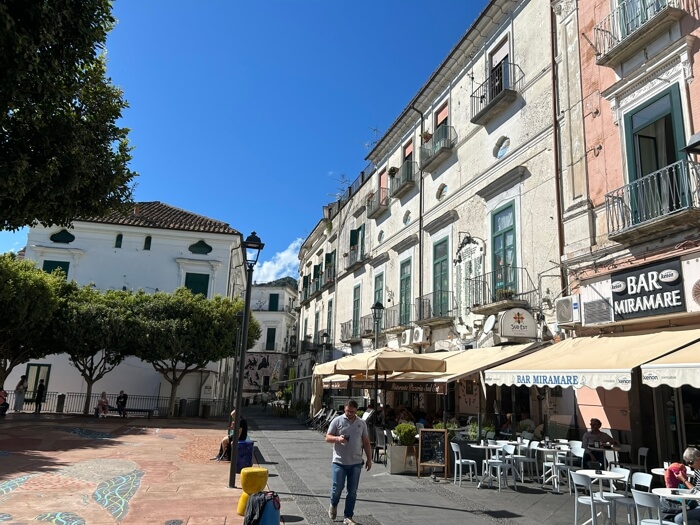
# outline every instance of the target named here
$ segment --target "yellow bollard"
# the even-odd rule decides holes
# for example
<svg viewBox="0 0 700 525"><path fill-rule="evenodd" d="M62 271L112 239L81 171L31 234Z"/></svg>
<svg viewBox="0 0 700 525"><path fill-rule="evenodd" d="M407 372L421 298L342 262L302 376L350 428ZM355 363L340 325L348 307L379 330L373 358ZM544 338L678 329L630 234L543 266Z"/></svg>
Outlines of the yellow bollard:
<svg viewBox="0 0 700 525"><path fill-rule="evenodd" d="M260 467L246 467L241 470L240 475L240 481L243 492L238 502L237 511L238 515L244 516L249 496L264 489L267 483L268 477L268 469Z"/></svg>

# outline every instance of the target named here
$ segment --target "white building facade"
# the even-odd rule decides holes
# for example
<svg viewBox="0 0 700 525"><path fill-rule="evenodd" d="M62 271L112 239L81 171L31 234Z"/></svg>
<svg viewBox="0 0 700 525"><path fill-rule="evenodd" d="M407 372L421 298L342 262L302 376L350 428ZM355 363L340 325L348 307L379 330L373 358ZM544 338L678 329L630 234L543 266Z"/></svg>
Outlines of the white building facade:
<svg viewBox="0 0 700 525"><path fill-rule="evenodd" d="M241 234L227 224L158 202L143 202L135 205L128 215L114 213L108 217L75 220L71 228L35 226L30 229L24 258L37 262L37 266L48 272L60 266L69 278L81 285L94 284L97 289L143 290L147 293L170 292L184 286L209 298L219 295L229 297L240 295L245 285L242 267ZM170 396L170 385L149 364L133 357L127 359L94 385L93 392L114 393L124 389L129 395ZM69 362L67 354L59 354L31 362L15 369L7 380L8 385L16 384L21 374L27 374L30 380L29 391L41 377L46 381L47 392L82 393L87 389L84 379ZM215 398L227 395L231 363L210 363L207 370L188 376L178 388L179 398Z"/></svg>

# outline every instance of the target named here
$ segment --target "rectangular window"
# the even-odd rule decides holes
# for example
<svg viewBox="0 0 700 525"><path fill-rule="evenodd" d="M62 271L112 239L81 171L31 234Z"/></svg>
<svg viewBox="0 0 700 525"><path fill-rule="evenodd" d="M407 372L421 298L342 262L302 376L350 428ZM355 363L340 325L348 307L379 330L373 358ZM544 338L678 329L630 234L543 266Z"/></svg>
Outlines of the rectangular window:
<svg viewBox="0 0 700 525"><path fill-rule="evenodd" d="M67 277L70 263L66 261L58 261L44 260L42 268L46 273L51 273L57 269L61 269Z"/></svg>
<svg viewBox="0 0 700 525"><path fill-rule="evenodd" d="M266 336L265 351L274 351L275 349L276 332L276 328L267 328Z"/></svg>
<svg viewBox="0 0 700 525"><path fill-rule="evenodd" d="M435 120L435 128L439 127L440 125L447 124L447 120L449 115L448 106L446 102L443 107L436 113Z"/></svg>
<svg viewBox="0 0 700 525"><path fill-rule="evenodd" d="M449 297L450 293L449 288L449 273L448 240L446 238L434 244L433 249L433 308L432 317L445 317L449 315L450 302Z"/></svg>
<svg viewBox="0 0 700 525"><path fill-rule="evenodd" d="M510 298L517 293L516 254L516 238L514 205L511 203L492 213L492 252L493 280L492 287L495 301Z"/></svg>
<svg viewBox="0 0 700 525"><path fill-rule="evenodd" d="M144 240L144 248L142 248L146 251L150 250L151 248L152 237L151 236L147 236Z"/></svg>
<svg viewBox="0 0 700 525"><path fill-rule="evenodd" d="M326 325L326 331L331 338L331 342L333 339L333 335L332 331L333 325L333 301L332 299L328 301L328 307Z"/></svg>
<svg viewBox="0 0 700 525"><path fill-rule="evenodd" d="M359 228L350 231L350 251L355 253L351 255L351 259L350 263L363 259L364 255L364 248L365 228L363 223Z"/></svg>
<svg viewBox="0 0 700 525"><path fill-rule="evenodd" d="M409 141L405 146L404 144L403 152L404 162L413 160L413 141Z"/></svg>
<svg viewBox="0 0 700 525"><path fill-rule="evenodd" d="M187 272L185 279L185 287L189 289L193 294L201 294L208 298L209 274L191 273Z"/></svg>
<svg viewBox="0 0 700 525"><path fill-rule="evenodd" d="M275 293L270 293L269 296L269 311L275 312L279 310L279 294Z"/></svg>
<svg viewBox="0 0 700 525"><path fill-rule="evenodd" d="M353 298L352 321L352 337L355 338L359 336L360 330L360 317L361 297L360 293L362 288L358 285L353 288Z"/></svg>
<svg viewBox="0 0 700 525"><path fill-rule="evenodd" d="M25 401L30 402L34 402L36 399L36 390L40 379L44 379L45 393L48 392L49 381L51 368L51 365L47 364L28 364L26 369L27 381L27 391L25 395Z"/></svg>
<svg viewBox="0 0 700 525"><path fill-rule="evenodd" d="M318 346L321 341L319 339L319 332L320 328L319 327L320 311L316 311L314 317L314 329L313 336L314 346Z"/></svg>
<svg viewBox="0 0 700 525"><path fill-rule="evenodd" d="M408 325L412 321L411 316L411 260L407 259L401 263L400 270L400 276L399 319L401 325Z"/></svg>

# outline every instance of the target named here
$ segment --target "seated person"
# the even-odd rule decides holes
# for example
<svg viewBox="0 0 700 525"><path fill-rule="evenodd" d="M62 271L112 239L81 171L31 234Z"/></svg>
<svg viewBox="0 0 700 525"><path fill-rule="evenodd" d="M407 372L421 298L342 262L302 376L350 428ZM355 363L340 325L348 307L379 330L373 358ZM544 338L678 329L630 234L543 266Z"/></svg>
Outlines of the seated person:
<svg viewBox="0 0 700 525"><path fill-rule="evenodd" d="M119 413L120 417L127 417L126 407L128 396L122 389L119 395L116 400L118 413Z"/></svg>
<svg viewBox="0 0 700 525"><path fill-rule="evenodd" d="M674 463L670 465L665 474L665 483L667 488L696 489L700 490L700 451L693 447L687 447L683 454L683 461L686 465L679 463ZM677 525L683 525L683 517L681 505L684 504L679 500L668 498L661 498L661 509L662 513L670 516ZM690 501L686 512L688 525L697 525L700 521L700 508L695 501ZM694 470L689 475L685 465Z"/></svg>
<svg viewBox="0 0 700 525"><path fill-rule="evenodd" d="M3 386L0 386L0 417L5 417L6 413L9 408L9 404L7 400L8 395Z"/></svg>
<svg viewBox="0 0 700 525"><path fill-rule="evenodd" d="M591 430L584 433L582 440L582 447L586 452L584 459L590 462L595 462L599 464L601 468L605 468L605 455L603 450L590 450L590 447L593 447L596 440L601 446L606 444L615 445L619 444L618 441L613 438L608 434L600 430L602 424L600 420L596 418L592 418L590 421Z"/></svg>
<svg viewBox="0 0 700 525"><path fill-rule="evenodd" d="M385 428L390 429L394 429L397 425L398 423L396 419L395 411L392 409L388 409L384 423Z"/></svg>
<svg viewBox="0 0 700 525"><path fill-rule="evenodd" d="M502 435L510 435L511 433L512 419L512 415L511 413L507 413L504 421L501 427L500 432Z"/></svg>
<svg viewBox="0 0 700 525"><path fill-rule="evenodd" d="M530 432L534 432L536 425L534 421L530 419L528 413L521 413L521 419L518 426L525 431Z"/></svg>
<svg viewBox="0 0 700 525"><path fill-rule="evenodd" d="M225 460L230 461L231 443L233 440L233 436L235 421L235 416L236 412L235 409L231 413L231 421L228 434L222 439L218 455L210 459L215 460ZM241 415L240 420L240 424L238 441L246 441L247 439L248 426L245 418Z"/></svg>
<svg viewBox="0 0 700 525"><path fill-rule="evenodd" d="M100 396L95 412L96 417L106 418L110 407L107 399L107 395L105 391L103 391Z"/></svg>

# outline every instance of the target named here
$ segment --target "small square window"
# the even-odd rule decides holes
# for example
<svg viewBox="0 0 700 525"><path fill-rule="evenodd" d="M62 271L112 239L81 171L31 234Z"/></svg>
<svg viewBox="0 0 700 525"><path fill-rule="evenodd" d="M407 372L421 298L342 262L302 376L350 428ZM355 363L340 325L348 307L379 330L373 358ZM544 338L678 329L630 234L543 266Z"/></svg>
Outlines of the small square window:
<svg viewBox="0 0 700 525"><path fill-rule="evenodd" d="M151 236L147 236L144 241L144 245L143 249L146 250L150 250L151 248L151 240L152 240Z"/></svg>

